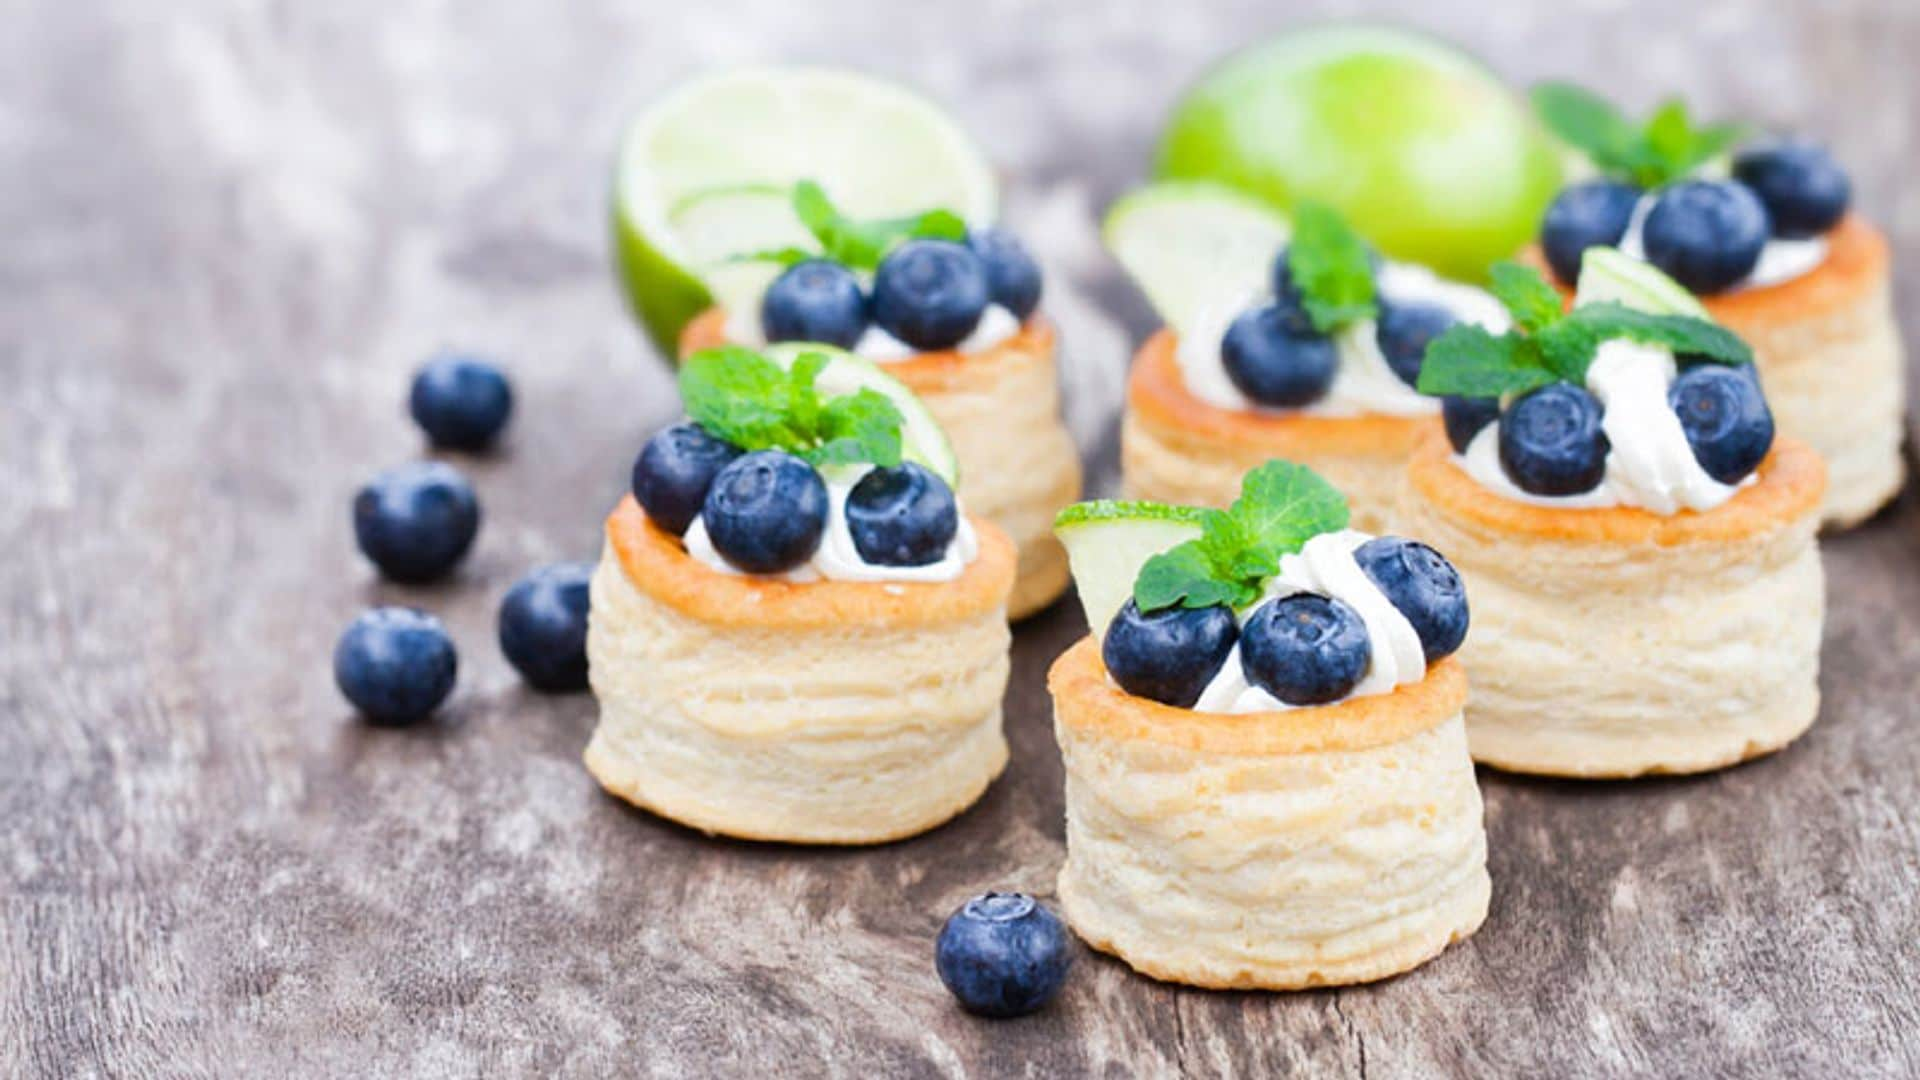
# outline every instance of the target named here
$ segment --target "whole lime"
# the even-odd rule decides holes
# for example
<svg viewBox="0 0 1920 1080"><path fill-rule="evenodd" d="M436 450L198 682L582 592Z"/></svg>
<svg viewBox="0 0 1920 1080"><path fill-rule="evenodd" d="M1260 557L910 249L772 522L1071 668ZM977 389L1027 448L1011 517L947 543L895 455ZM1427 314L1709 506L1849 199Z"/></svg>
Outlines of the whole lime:
<svg viewBox="0 0 1920 1080"><path fill-rule="evenodd" d="M1407 30L1338 24L1283 34L1230 57L1208 73L1176 104L1156 151L1155 174L1166 179L1201 178L1227 183L1285 209L1301 198L1323 201L1344 213L1356 228L1391 256L1427 265L1451 277L1477 279L1532 238L1545 207L1561 184L1559 155L1522 100L1478 60L1445 43Z"/></svg>

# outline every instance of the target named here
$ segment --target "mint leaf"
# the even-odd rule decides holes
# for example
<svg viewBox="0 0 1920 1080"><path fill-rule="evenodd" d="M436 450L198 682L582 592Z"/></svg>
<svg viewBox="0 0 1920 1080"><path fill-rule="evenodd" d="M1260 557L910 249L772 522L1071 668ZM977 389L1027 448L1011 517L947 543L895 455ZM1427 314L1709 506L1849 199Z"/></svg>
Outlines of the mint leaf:
<svg viewBox="0 0 1920 1080"><path fill-rule="evenodd" d="M1325 335L1352 323L1377 316L1375 285L1366 245L1338 213L1326 205L1305 200L1295 207L1293 231L1287 247L1288 270L1296 286L1300 289L1308 317L1316 331Z"/></svg>
<svg viewBox="0 0 1920 1080"><path fill-rule="evenodd" d="M1751 363L1754 355L1746 342L1722 325L1692 316L1648 313L1616 302L1604 302L1580 306L1569 315L1569 321L1595 336L1596 342L1622 338L1667 348L1675 353L1731 365Z"/></svg>
<svg viewBox="0 0 1920 1080"><path fill-rule="evenodd" d="M1204 539L1189 541L1152 557L1143 565L1134 585L1134 600L1143 613L1172 607L1201 608L1222 604L1237 608L1251 602L1260 595L1257 586L1250 587L1239 581L1220 579L1204 549Z"/></svg>
<svg viewBox="0 0 1920 1080"><path fill-rule="evenodd" d="M825 404L817 428L822 444L806 457L814 465L868 463L885 468L898 466L902 459L902 431L905 421L893 402L884 395L867 387L853 394L834 398Z"/></svg>
<svg viewBox="0 0 1920 1080"><path fill-rule="evenodd" d="M892 400L871 388L823 400L815 382L830 361L824 353L804 352L786 369L748 348L728 346L696 352L680 367L679 386L687 412L708 433L747 450L780 449L799 456L816 466L867 463L889 468L902 460L904 418Z"/></svg>
<svg viewBox="0 0 1920 1080"><path fill-rule="evenodd" d="M1490 269L1490 288L1495 297L1505 306L1517 324L1530 333L1535 333L1559 321L1564 316L1564 303L1560 294L1533 268L1511 261L1501 261Z"/></svg>
<svg viewBox="0 0 1920 1080"><path fill-rule="evenodd" d="M1272 459L1248 473L1243 480L1242 491L1227 513L1263 551L1271 554L1277 573L1279 555L1298 551L1311 536L1345 528L1349 521L1349 506L1343 494L1311 469L1297 463Z"/></svg>
<svg viewBox="0 0 1920 1080"><path fill-rule="evenodd" d="M894 247L910 239L964 240L968 231L964 220L948 209L934 209L902 217L865 220L852 219L836 208L819 184L809 179L794 184L792 199L795 214L819 242L825 257L853 269L873 270ZM789 248L747 256L785 262L798 252L802 259L815 256Z"/></svg>
<svg viewBox="0 0 1920 1080"><path fill-rule="evenodd" d="M1561 139L1587 155L1601 170L1611 172L1623 168L1630 160L1640 134L1635 126L1609 102L1573 84L1562 82L1547 82L1535 85L1530 94L1536 112L1548 129Z"/></svg>
<svg viewBox="0 0 1920 1080"><path fill-rule="evenodd" d="M1583 386L1586 375L1599 346L1609 335L1591 321L1569 317L1535 335L1532 341L1545 366L1559 378Z"/></svg>
<svg viewBox="0 0 1920 1080"><path fill-rule="evenodd" d="M1497 397L1510 393L1520 393L1551 383L1559 377L1549 365L1533 340L1512 332L1496 336L1477 324L1457 323L1430 343L1419 374L1418 388L1421 393L1436 396Z"/></svg>
<svg viewBox="0 0 1920 1080"><path fill-rule="evenodd" d="M1746 136L1744 125L1722 124L1696 126L1682 101L1672 98L1659 105L1643 124L1634 124L1603 99L1571 84L1555 82L1536 85L1531 95L1537 113L1550 130L1586 154L1604 174L1630 180L1641 187L1656 188L1687 176Z"/></svg>

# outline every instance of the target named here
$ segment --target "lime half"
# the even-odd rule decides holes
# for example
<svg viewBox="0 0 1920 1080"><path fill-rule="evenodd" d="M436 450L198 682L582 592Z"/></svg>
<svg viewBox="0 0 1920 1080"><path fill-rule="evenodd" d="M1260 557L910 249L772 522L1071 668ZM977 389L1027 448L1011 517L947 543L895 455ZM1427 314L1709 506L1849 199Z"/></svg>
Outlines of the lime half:
<svg viewBox="0 0 1920 1080"><path fill-rule="evenodd" d="M747 68L689 82L639 115L627 129L620 148L612 201L616 255L621 282L637 316L656 345L670 357L685 322L713 303L748 303L773 275L768 266L733 261L738 254L786 246L814 246L786 203L788 189L800 179L815 179L844 212L857 217L896 216L936 207L950 208L975 225L990 222L996 213L997 184L981 150L935 105L898 86L851 72L816 68Z"/></svg>
<svg viewBox="0 0 1920 1080"><path fill-rule="evenodd" d="M875 390L892 401L905 420L902 431L903 457L926 467L957 490L959 483L959 463L947 436L927 408L909 388L868 360L833 347L814 343L785 343L769 346L764 355L784 368L790 368L803 353L823 354L828 361L815 380L815 386L823 398L841 397L865 389Z"/></svg>
<svg viewBox="0 0 1920 1080"><path fill-rule="evenodd" d="M1287 219L1265 203L1220 185L1197 181L1155 183L1124 196L1111 207L1103 225L1103 241L1167 325L1185 337L1210 309L1226 301L1243 302L1266 289L1274 258L1291 232Z"/></svg>
<svg viewBox="0 0 1920 1080"><path fill-rule="evenodd" d="M1056 518L1054 532L1066 548L1076 588L1092 635L1100 640L1107 625L1132 594L1140 569L1152 556L1200 536L1203 509L1137 501L1099 500L1068 505Z"/></svg>

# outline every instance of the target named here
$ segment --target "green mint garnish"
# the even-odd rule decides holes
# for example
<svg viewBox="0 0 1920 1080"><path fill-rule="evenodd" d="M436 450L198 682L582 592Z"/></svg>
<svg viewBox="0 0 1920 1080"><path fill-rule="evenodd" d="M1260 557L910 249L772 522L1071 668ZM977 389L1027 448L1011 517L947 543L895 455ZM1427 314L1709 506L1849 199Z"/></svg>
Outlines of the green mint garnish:
<svg viewBox="0 0 1920 1080"><path fill-rule="evenodd" d="M1506 261L1492 268L1492 291L1514 317L1515 328L1499 336L1471 323L1458 323L1430 342L1417 383L1421 393L1437 396L1494 397L1525 392L1558 380L1584 385L1588 369L1602 343L1619 338L1668 348L1675 353L1731 365L1752 362L1752 351L1739 337L1716 323L1690 316L1647 313L1613 301L1586 304L1564 312L1559 296L1536 270Z"/></svg>
<svg viewBox="0 0 1920 1080"><path fill-rule="evenodd" d="M889 398L867 387L852 394L823 399L814 384L829 360L825 354L805 351L788 370L747 347L727 346L695 352L679 369L678 384L688 415L710 434L747 450L777 449L791 452L816 466L869 463L885 468L901 462L903 417Z"/></svg>
<svg viewBox="0 0 1920 1080"><path fill-rule="evenodd" d="M820 245L817 253L794 247L757 251L735 257L741 261L771 261L787 266L820 256L856 270L873 270L894 247L911 239L964 240L968 230L962 217L947 209L934 209L903 217L859 220L847 216L834 206L819 183L805 179L792 186L791 199L795 214Z"/></svg>
<svg viewBox="0 0 1920 1080"><path fill-rule="evenodd" d="M1304 201L1295 206L1292 231L1287 250L1287 266L1293 282L1301 292L1306 312L1316 332L1327 335L1352 323L1378 316L1374 279L1365 243L1336 211L1318 202Z"/></svg>
<svg viewBox="0 0 1920 1080"><path fill-rule="evenodd" d="M1563 82L1546 82L1535 87L1530 94L1537 113L1550 130L1587 156L1601 172L1651 189L1687 177L1702 164L1729 149L1747 135L1746 127L1738 124L1694 125L1683 102L1673 98L1661 104L1644 123L1636 125L1607 101L1579 87Z"/></svg>
<svg viewBox="0 0 1920 1080"><path fill-rule="evenodd" d="M1280 556L1299 550L1312 536L1345 528L1350 516L1344 495L1310 469L1291 462L1273 460L1258 467L1245 477L1241 495L1227 511L1207 510L1202 517L1202 536L1151 557L1143 566L1134 584L1134 600L1143 613L1175 606L1201 608L1222 604L1239 609L1259 598L1264 581L1278 572Z"/></svg>

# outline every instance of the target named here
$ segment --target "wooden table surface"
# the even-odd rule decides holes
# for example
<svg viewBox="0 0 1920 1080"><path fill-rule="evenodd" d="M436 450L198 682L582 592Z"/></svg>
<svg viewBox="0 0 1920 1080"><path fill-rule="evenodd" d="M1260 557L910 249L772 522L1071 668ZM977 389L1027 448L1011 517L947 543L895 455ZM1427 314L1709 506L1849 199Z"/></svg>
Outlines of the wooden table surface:
<svg viewBox="0 0 1920 1080"><path fill-rule="evenodd" d="M1483 773L1495 887L1480 933L1414 974L1369 988L1278 996L1174 990L1087 953L1054 1006L1021 1022L985 1023L959 1013L932 973L932 939L949 910L988 887L1050 894L1062 854L1061 779L1043 669L1083 628L1071 603L1019 628L1007 714L1013 761L979 806L937 833L873 851L802 851L706 839L604 797L579 765L594 702L523 691L492 642L501 592L534 563L589 556L642 437L676 411L668 377L628 322L609 280L604 209L611 148L630 109L703 66L777 58L853 62L944 97L1006 170L1010 219L1044 252L1051 310L1065 326L1071 418L1100 485L1113 482L1113 417L1129 346L1150 320L1098 250L1094 215L1137 177L1170 97L1212 57L1306 12L1354 14L1352 3L1059 4L1011 0L922 11L880 0L733 3L96 3L14 0L0 24L0 642L0 1076L1330 1074L1370 1076L1911 1075L1920 1072L1919 910L1920 514L1913 498L1825 548L1830 585L1821 722L1786 753L1712 777L1624 784L1547 783ZM1677 87L1706 109L1822 132L1852 166L1862 207L1891 230L1909 268L1920 256L1914 131L1920 119L1920 9L1908 2L1684 5L1648 0L1432 5L1384 5L1473 46L1515 80L1573 75L1643 106ZM464 460L485 505L478 547L452 583L418 590L380 584L352 548L346 503L372 471L423 452L401 405L410 368L441 345L493 352L512 366L521 405L502 453ZM462 651L460 683L442 721L415 732L374 730L353 720L329 678L333 637L366 604L416 603L445 617ZM1920 342L1911 275L1900 283L1908 340Z"/></svg>

